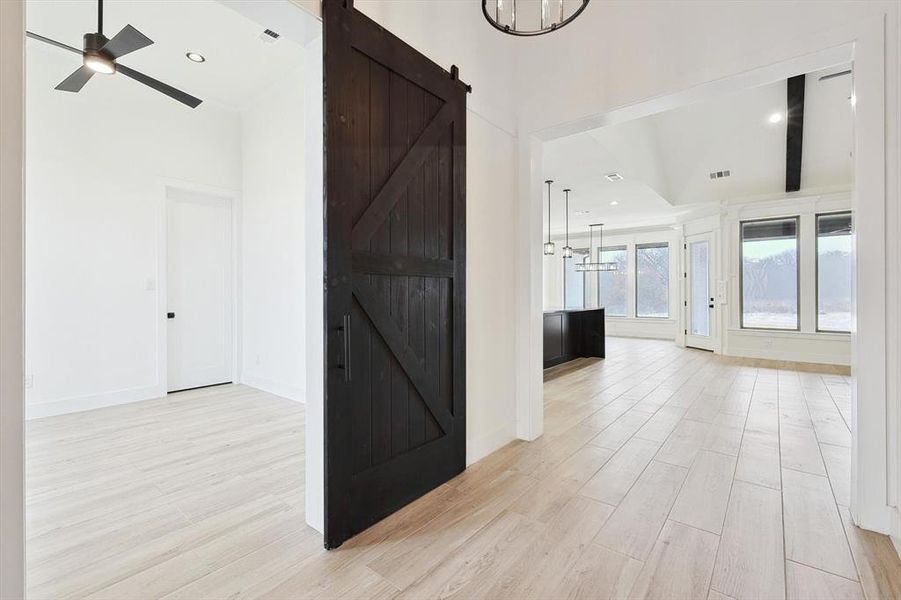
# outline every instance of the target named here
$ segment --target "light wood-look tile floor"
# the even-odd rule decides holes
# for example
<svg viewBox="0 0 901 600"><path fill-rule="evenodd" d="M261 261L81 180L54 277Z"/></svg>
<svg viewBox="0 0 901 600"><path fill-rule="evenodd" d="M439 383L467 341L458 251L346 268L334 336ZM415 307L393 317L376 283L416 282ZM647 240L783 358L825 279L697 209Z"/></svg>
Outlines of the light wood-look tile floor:
<svg viewBox="0 0 901 600"><path fill-rule="evenodd" d="M27 432L28 589L30 598L451 598L901 598L901 564L887 537L854 528L849 518L850 400L846 375L803 371L800 365L766 365L677 348L670 342L608 338L608 360L581 360L545 373L545 435L534 443L514 442L469 468L466 472L333 551L323 551L320 535L303 524L303 406L242 386L209 388L130 405L29 422Z"/></svg>

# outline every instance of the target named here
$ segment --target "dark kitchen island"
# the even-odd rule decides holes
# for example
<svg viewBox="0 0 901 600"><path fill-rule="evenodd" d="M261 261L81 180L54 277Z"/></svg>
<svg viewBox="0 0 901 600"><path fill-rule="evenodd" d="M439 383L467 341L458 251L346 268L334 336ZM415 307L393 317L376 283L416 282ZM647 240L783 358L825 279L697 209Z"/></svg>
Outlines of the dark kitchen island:
<svg viewBox="0 0 901 600"><path fill-rule="evenodd" d="M605 329L603 308L594 308L590 309L575 309L546 311L543 316L543 360L545 369L581 357L605 358Z"/></svg>

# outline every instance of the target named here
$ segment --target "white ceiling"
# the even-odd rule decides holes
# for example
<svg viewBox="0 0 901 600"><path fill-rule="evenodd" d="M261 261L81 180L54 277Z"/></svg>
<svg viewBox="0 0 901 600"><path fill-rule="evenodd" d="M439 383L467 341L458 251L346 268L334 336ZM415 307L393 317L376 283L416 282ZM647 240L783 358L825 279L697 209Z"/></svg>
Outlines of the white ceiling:
<svg viewBox="0 0 901 600"><path fill-rule="evenodd" d="M609 126L547 142L544 146L544 179L553 179L552 231L563 232L563 188L572 187L570 198L570 231L581 232L590 223L601 222L616 228L669 224L682 215L726 201L765 199L784 194L786 128L784 117L778 124L769 123L769 116L786 111L786 82L779 82L625 123ZM852 180L852 108L850 102L851 76L845 76L819 81L820 76L849 68L838 67L806 76L802 169L802 190L848 189ZM729 169L732 176L711 181L709 172ZM625 178L618 182L607 181L604 174L618 172Z"/></svg>
<svg viewBox="0 0 901 600"><path fill-rule="evenodd" d="M153 40L155 44L122 58L122 63L209 102L236 109L244 109L281 78L295 71L300 64L301 45L318 31L319 25L314 19L285 0L258 2L243 0L144 1L140 0L106 0L104 4L104 34L111 37L128 23ZM26 22L28 30L81 49L83 33L96 31L97 3L93 0L27 0ZM45 83L52 88L80 65L78 56L34 40L28 40L27 51L51 52L65 56L58 62L59 76ZM140 85L122 76L96 76L79 93L101 95L106 85ZM283 35L275 44L264 43L259 36L267 26ZM191 62L184 55L189 51L198 52L208 60L201 64Z"/></svg>

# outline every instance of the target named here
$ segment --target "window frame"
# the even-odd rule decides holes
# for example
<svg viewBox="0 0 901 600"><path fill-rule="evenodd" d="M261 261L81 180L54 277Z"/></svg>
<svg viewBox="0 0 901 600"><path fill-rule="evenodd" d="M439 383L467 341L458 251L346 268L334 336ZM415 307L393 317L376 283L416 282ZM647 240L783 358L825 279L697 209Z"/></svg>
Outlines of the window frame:
<svg viewBox="0 0 901 600"><path fill-rule="evenodd" d="M741 330L764 331L801 332L801 215L790 215L743 220L739 220L738 242L739 274L739 326ZM776 221L787 221L794 220L796 233L795 238L796 262L796 326L792 328L761 327L745 326L744 321L744 255L743 251L744 235L744 225L750 223L756 223Z"/></svg>
<svg viewBox="0 0 901 600"><path fill-rule="evenodd" d="M853 236L853 212L850 208L846 210L829 211L814 214L814 296L815 326L814 330L816 333L837 334L850 334L851 330L828 330L820 328L819 313L819 240L819 217L824 216L849 215L851 222L851 236ZM852 257L852 267L855 262L853 255Z"/></svg>
<svg viewBox="0 0 901 600"><path fill-rule="evenodd" d="M634 244L634 275L635 279L634 292L634 319L644 319L667 320L671 319L671 295L672 291L671 280L672 275L670 261L672 256L669 240L662 242L638 243ZM640 293L639 262L638 258L639 250L651 248L660 248L662 247L667 248L667 295L666 310L667 312L665 316L646 316L639 314L638 305L638 301Z"/></svg>
<svg viewBox="0 0 901 600"><path fill-rule="evenodd" d="M602 305L601 286L601 281L600 272L598 273L597 282L597 306L604 306L605 316L610 318L621 319L629 318L628 311L629 282L628 281L629 270L628 259L629 255L628 248L628 244L620 244L612 246L597 246L597 260L603 263L603 253L611 251L623 251L626 255L626 265L623 272L626 276L625 287L625 308L624 313L615 315L608 313L606 305Z"/></svg>

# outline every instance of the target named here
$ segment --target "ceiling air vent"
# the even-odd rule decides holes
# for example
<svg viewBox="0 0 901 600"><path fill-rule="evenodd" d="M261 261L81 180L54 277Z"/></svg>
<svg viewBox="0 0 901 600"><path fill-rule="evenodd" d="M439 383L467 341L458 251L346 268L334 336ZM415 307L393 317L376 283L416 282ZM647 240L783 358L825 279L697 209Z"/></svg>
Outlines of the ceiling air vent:
<svg viewBox="0 0 901 600"><path fill-rule="evenodd" d="M274 43L280 38L280 34L270 29L265 29L263 33L260 35L260 39L266 43Z"/></svg>
<svg viewBox="0 0 901 600"><path fill-rule="evenodd" d="M623 176L619 173L618 172L614 172L606 175L605 176L606 179L612 182L621 181L623 180Z"/></svg>
<svg viewBox="0 0 901 600"><path fill-rule="evenodd" d="M709 172L709 176L711 180L720 179L720 178L729 177L731 174L730 170L721 170L723 171Z"/></svg>

